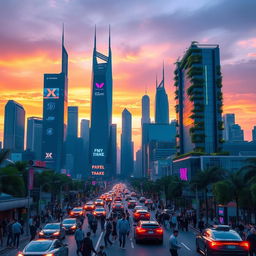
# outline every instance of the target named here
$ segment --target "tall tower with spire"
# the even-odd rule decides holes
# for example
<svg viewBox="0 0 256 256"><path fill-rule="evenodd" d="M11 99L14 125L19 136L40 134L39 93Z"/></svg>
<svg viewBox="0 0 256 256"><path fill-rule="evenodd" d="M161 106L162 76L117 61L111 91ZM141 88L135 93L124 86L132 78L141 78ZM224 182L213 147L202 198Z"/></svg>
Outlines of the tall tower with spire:
<svg viewBox="0 0 256 256"><path fill-rule="evenodd" d="M156 87L155 106L155 123L160 124L169 124L169 108L168 95L166 94L165 87L165 80L164 63L163 65L163 69L162 80L158 85L157 78L156 79Z"/></svg>
<svg viewBox="0 0 256 256"><path fill-rule="evenodd" d="M43 106L43 123L42 146L42 155L41 159L47 163L47 167L54 170L58 172L63 168L64 164L65 154L64 145L66 138L67 118L68 84L68 55L64 43L64 27L63 25L62 38L62 58L61 73L57 74L44 74Z"/></svg>
<svg viewBox="0 0 256 256"><path fill-rule="evenodd" d="M109 37L108 56L105 55L97 51L96 36L96 28L95 26L94 44L92 69L91 102L91 116L90 139L90 145L89 156L90 168L88 175L96 178L103 179L111 177L116 174L115 166L116 156L116 126L112 124L112 88L113 84L112 77L112 64L111 41L110 26L109 29Z"/></svg>

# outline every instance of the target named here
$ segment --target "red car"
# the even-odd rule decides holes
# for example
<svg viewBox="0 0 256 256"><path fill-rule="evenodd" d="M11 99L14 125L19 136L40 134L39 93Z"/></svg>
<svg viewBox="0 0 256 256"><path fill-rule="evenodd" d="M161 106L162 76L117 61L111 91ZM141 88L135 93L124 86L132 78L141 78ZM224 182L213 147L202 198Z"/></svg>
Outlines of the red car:
<svg viewBox="0 0 256 256"><path fill-rule="evenodd" d="M84 208L85 211L91 211L95 209L95 206L93 202L89 202L85 204L83 208Z"/></svg>
<svg viewBox="0 0 256 256"><path fill-rule="evenodd" d="M163 229L159 224L157 221L140 221L136 227L134 231L134 238L136 243L147 240L155 240L159 241L159 243L163 244Z"/></svg>
<svg viewBox="0 0 256 256"><path fill-rule="evenodd" d="M83 213L83 208L81 207L76 207L72 209L69 214L70 217L79 217L83 216L84 212Z"/></svg>
<svg viewBox="0 0 256 256"><path fill-rule="evenodd" d="M124 211L124 206L120 203L115 203L112 207L112 211L115 212L119 211L122 212Z"/></svg>
<svg viewBox="0 0 256 256"><path fill-rule="evenodd" d="M93 211L93 215L96 217L106 216L106 212L104 208L97 208Z"/></svg>
<svg viewBox="0 0 256 256"><path fill-rule="evenodd" d="M146 220L150 220L150 213L146 210L137 210L133 215L134 221Z"/></svg>

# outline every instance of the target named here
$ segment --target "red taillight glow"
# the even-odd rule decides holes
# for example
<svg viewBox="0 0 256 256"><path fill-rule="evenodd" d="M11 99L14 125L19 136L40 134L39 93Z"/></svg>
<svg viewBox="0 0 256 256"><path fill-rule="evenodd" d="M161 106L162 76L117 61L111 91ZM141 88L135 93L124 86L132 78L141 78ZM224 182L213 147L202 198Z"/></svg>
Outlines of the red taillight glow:
<svg viewBox="0 0 256 256"><path fill-rule="evenodd" d="M43 256L53 256L55 255L51 253L50 254L46 254Z"/></svg>
<svg viewBox="0 0 256 256"><path fill-rule="evenodd" d="M160 234L163 234L163 229L162 228L158 228L154 230L156 231L156 232Z"/></svg>
<svg viewBox="0 0 256 256"><path fill-rule="evenodd" d="M76 229L76 226L75 225L70 228L72 229Z"/></svg>
<svg viewBox="0 0 256 256"><path fill-rule="evenodd" d="M54 232L53 235L56 236L60 235L60 232L58 231L56 232Z"/></svg>
<svg viewBox="0 0 256 256"><path fill-rule="evenodd" d="M239 245L248 249L249 249L249 243L245 241L244 241L239 244Z"/></svg>
<svg viewBox="0 0 256 256"><path fill-rule="evenodd" d="M148 217L150 217L150 214L148 213L145 215Z"/></svg>
<svg viewBox="0 0 256 256"><path fill-rule="evenodd" d="M136 229L137 233L145 233L147 230L140 227L137 227Z"/></svg>
<svg viewBox="0 0 256 256"><path fill-rule="evenodd" d="M41 231L40 230L39 235L44 235L44 233L45 232Z"/></svg>
<svg viewBox="0 0 256 256"><path fill-rule="evenodd" d="M24 254L20 252L16 255L19 256L24 256Z"/></svg>

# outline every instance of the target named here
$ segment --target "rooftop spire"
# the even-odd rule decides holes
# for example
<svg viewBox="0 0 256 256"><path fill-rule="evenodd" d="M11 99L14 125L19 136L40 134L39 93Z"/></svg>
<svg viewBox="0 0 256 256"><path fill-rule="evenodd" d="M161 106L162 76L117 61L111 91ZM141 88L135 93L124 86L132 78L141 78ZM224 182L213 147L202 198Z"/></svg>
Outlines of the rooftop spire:
<svg viewBox="0 0 256 256"><path fill-rule="evenodd" d="M156 89L158 86L157 75L156 76Z"/></svg>
<svg viewBox="0 0 256 256"><path fill-rule="evenodd" d="M64 46L64 22L62 25L62 46Z"/></svg>
<svg viewBox="0 0 256 256"><path fill-rule="evenodd" d="M164 60L163 62L163 81L162 79L163 83L163 88L164 86L164 81L165 77L164 66Z"/></svg>
<svg viewBox="0 0 256 256"><path fill-rule="evenodd" d="M95 27L94 40L94 50L96 50L96 25L95 23Z"/></svg>
<svg viewBox="0 0 256 256"><path fill-rule="evenodd" d="M111 48L111 28L109 23L109 48Z"/></svg>

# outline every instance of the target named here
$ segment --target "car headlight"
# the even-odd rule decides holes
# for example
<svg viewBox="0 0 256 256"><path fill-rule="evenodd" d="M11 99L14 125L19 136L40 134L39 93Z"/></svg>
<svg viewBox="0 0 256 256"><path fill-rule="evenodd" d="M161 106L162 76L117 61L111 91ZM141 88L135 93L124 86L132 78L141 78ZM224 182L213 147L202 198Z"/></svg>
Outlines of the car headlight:
<svg viewBox="0 0 256 256"><path fill-rule="evenodd" d="M52 234L56 236L60 234L60 232L58 231L56 232L55 232Z"/></svg>
<svg viewBox="0 0 256 256"><path fill-rule="evenodd" d="M40 230L39 235L44 235L44 233L45 232L41 231Z"/></svg>

